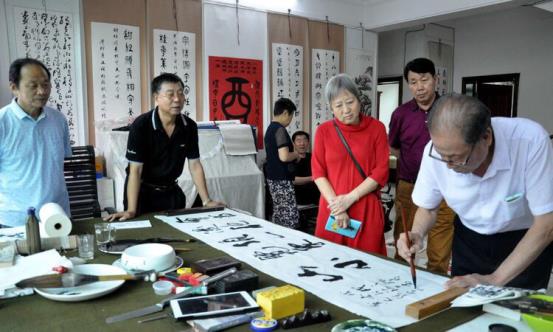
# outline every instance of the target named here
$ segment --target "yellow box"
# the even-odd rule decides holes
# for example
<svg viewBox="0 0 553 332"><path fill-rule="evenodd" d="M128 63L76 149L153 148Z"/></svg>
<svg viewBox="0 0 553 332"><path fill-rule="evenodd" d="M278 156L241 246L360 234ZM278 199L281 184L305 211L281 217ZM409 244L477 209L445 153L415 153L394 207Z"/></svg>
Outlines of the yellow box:
<svg viewBox="0 0 553 332"><path fill-rule="evenodd" d="M296 287L288 285L261 292L257 294L257 303L263 310L267 319L278 319L297 314L304 310L305 298L304 291Z"/></svg>

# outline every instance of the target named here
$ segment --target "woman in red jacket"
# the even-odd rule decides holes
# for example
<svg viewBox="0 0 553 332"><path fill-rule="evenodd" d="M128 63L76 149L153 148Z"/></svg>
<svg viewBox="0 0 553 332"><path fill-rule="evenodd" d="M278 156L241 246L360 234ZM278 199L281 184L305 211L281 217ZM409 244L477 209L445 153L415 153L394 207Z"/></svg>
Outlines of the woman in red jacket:
<svg viewBox="0 0 553 332"><path fill-rule="evenodd" d="M386 255L384 236L384 217L379 192L380 188L386 184L388 177L389 148L384 125L379 121L360 112L360 93L352 79L344 74L339 74L330 79L326 86L325 95L335 118L322 124L317 128L312 159L312 171L314 180L322 195L320 201L315 235L330 241L369 252ZM330 215L334 216L339 227L347 228L351 218L363 222L354 239L324 229ZM365 176L358 169L337 132L341 132Z"/></svg>

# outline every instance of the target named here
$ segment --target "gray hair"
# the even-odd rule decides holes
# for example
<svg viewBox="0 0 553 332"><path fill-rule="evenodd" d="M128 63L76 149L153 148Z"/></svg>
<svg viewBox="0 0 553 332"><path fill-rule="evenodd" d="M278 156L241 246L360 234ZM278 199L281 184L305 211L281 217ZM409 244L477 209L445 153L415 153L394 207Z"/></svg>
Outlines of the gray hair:
<svg viewBox="0 0 553 332"><path fill-rule="evenodd" d="M449 132L456 131L460 133L465 143L471 145L476 143L485 133L487 128L491 127L490 111L486 105L476 98L456 93L449 93L440 97L434 104L428 116L427 122L430 133L438 131L444 131Z"/></svg>
<svg viewBox="0 0 553 332"><path fill-rule="evenodd" d="M360 98L360 93L357 86L353 80L349 75L345 74L339 74L332 77L327 83L325 89L325 97L328 104L330 104L334 98L338 96L342 90L346 90L355 96L359 102Z"/></svg>

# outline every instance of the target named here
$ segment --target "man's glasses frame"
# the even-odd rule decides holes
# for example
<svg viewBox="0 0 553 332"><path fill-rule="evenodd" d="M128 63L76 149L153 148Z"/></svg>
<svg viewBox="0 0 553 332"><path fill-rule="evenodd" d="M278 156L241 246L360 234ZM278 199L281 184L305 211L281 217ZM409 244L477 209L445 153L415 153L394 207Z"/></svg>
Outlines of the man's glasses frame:
<svg viewBox="0 0 553 332"><path fill-rule="evenodd" d="M472 144L470 152L464 162L457 162L450 160L443 159L439 156L435 155L433 155L433 151L435 151L432 143L431 142L431 146L429 150L428 156L433 159L443 162L454 167L462 167L467 165L470 160L471 157L475 147L476 143Z"/></svg>

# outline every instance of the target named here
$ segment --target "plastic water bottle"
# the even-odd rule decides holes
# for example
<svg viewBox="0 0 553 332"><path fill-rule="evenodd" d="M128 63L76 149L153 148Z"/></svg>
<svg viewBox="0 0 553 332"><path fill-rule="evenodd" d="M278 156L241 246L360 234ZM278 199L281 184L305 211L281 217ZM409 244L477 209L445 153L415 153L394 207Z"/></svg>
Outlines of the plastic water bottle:
<svg viewBox="0 0 553 332"><path fill-rule="evenodd" d="M35 208L31 207L27 209L28 215L26 223L26 237L27 247L30 255L41 251L41 243L39 226L38 221L35 214Z"/></svg>

